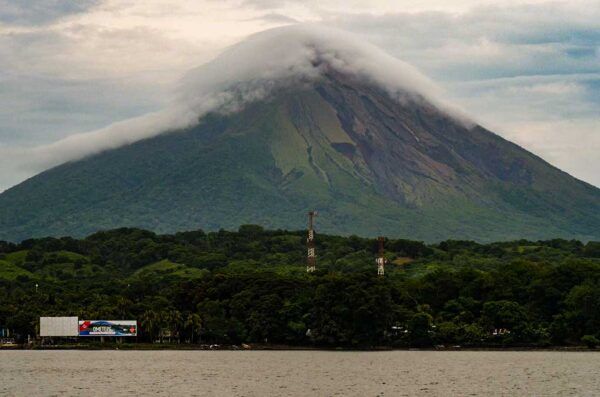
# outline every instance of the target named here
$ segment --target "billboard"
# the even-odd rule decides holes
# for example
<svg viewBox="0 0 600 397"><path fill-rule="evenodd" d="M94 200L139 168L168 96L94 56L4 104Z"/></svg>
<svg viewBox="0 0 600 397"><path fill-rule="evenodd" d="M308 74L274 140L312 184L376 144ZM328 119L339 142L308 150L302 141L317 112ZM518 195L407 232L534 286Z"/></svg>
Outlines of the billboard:
<svg viewBox="0 0 600 397"><path fill-rule="evenodd" d="M79 336L78 317L40 317L40 337L59 336Z"/></svg>
<svg viewBox="0 0 600 397"><path fill-rule="evenodd" d="M137 321L133 320L83 320L79 322L79 336L137 336Z"/></svg>

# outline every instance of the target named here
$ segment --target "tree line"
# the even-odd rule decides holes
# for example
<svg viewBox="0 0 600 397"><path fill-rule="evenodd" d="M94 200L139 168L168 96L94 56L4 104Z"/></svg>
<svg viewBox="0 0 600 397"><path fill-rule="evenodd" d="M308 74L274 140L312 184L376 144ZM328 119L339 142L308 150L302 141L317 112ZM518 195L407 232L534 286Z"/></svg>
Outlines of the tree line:
<svg viewBox="0 0 600 397"><path fill-rule="evenodd" d="M317 235L317 271L308 275L305 270L305 231L266 230L255 225L244 225L237 231L204 232L199 230L164 236L140 229L125 228L95 233L83 239L47 238L26 240L18 244L0 242L0 328L8 328L21 339L36 335L40 316L77 316L81 319L109 319L138 320L140 342L233 344L260 343L326 347L425 346L535 346L597 344L600 337L600 243L562 240L500 242L488 244L451 240L433 244L401 239L387 239L385 245L386 275L377 277L375 260L377 240L352 236Z"/></svg>

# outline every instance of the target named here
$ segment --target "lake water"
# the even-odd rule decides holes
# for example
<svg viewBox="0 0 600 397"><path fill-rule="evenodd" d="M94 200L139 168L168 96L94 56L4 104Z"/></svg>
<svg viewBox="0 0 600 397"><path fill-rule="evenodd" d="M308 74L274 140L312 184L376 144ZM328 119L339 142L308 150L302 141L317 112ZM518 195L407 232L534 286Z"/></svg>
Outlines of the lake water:
<svg viewBox="0 0 600 397"><path fill-rule="evenodd" d="M592 352L498 352L438 351L342 352L316 351L0 351L0 396L119 396L130 395L233 396L490 396L596 396L600 395L600 354Z"/></svg>

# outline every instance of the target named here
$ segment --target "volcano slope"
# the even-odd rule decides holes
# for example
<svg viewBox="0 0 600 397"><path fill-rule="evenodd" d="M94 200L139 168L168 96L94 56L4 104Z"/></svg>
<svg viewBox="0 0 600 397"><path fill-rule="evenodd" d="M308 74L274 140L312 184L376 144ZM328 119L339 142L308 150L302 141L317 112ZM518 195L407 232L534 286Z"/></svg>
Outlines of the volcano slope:
<svg viewBox="0 0 600 397"><path fill-rule="evenodd" d="M487 240L565 238L600 239L600 190L566 174L527 151L477 125L467 125L439 110L424 98L412 93L393 99L381 88L332 70L314 82L289 86L236 112L207 114L194 126L164 134L52 168L0 194L0 239L13 240L49 235L84 235L101 229L134 226L165 232L202 228L207 230L234 228L247 223L260 224L270 228L303 228L307 209L318 210L318 230L332 233L370 235L380 234L426 240L457 239Z"/></svg>

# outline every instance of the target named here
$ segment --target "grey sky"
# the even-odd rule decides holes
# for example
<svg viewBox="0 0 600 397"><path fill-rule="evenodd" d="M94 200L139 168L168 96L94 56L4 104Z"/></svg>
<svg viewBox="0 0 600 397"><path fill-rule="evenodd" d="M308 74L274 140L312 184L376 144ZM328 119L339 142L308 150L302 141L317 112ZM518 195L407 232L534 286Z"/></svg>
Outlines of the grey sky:
<svg viewBox="0 0 600 397"><path fill-rule="evenodd" d="M101 1L99 0L0 0L0 21L16 25L36 25L50 23L69 15L85 12Z"/></svg>
<svg viewBox="0 0 600 397"><path fill-rule="evenodd" d="M289 1L252 0L226 1L165 1L100 0L76 2L56 0L0 1L0 147L35 146L52 142L71 134L101 128L111 123L160 109L167 103L174 86L185 71L210 60L224 48L255 32L295 22L320 22L356 33L401 59L414 65L441 85L448 96L483 125L516 142L577 177L600 187L600 6L597 1L546 2L494 1L350 1L325 0ZM9 167L0 171L0 191L30 175Z"/></svg>

